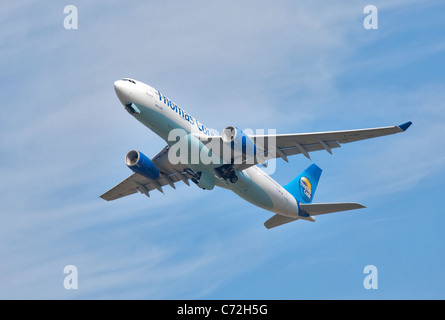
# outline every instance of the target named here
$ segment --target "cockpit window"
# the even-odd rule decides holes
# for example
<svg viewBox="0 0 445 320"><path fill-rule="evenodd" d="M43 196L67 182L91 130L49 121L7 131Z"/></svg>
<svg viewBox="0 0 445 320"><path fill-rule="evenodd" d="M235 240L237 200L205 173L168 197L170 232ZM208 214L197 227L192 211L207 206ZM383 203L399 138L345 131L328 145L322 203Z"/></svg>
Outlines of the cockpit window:
<svg viewBox="0 0 445 320"><path fill-rule="evenodd" d="M128 78L124 78L123 81L127 81L132 83L135 84L137 83L133 80Z"/></svg>

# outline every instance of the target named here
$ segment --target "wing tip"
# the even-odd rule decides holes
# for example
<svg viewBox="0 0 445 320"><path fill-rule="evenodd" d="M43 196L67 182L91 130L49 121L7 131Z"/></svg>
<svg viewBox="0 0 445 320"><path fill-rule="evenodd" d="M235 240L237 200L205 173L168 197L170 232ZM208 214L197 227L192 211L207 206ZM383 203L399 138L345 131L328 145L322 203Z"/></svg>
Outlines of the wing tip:
<svg viewBox="0 0 445 320"><path fill-rule="evenodd" d="M106 201L110 201L113 200L109 198L105 195L107 194L104 194L98 197L99 198L100 198Z"/></svg>
<svg viewBox="0 0 445 320"><path fill-rule="evenodd" d="M398 126L402 131L406 131L412 124L412 122L410 121L408 122L407 122L403 124Z"/></svg>

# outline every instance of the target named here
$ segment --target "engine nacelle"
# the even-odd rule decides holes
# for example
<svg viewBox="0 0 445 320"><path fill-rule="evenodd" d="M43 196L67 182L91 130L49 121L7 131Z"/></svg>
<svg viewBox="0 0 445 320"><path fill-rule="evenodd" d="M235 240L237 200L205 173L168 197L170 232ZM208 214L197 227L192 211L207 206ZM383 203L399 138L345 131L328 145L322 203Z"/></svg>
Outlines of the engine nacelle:
<svg viewBox="0 0 445 320"><path fill-rule="evenodd" d="M133 149L132 151L128 152L125 159L126 165L134 172L153 180L155 180L159 177L160 173L158 169L150 159L142 153Z"/></svg>
<svg viewBox="0 0 445 320"><path fill-rule="evenodd" d="M237 128L232 126L227 126L223 131L221 136L224 143L231 146L230 147L233 151L233 159L239 158L239 157L243 156L248 158L252 157L256 155L257 149L255 144L248 135L247 135L241 130Z"/></svg>

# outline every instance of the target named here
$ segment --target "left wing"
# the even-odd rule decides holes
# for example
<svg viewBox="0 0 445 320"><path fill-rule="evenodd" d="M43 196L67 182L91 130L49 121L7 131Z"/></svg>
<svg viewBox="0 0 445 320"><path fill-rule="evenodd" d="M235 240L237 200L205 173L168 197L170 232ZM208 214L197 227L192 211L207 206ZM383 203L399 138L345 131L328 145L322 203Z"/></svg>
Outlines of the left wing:
<svg viewBox="0 0 445 320"><path fill-rule="evenodd" d="M188 186L189 184L188 180L192 178L189 173L184 172L178 173L169 174L161 173L160 177L156 180L152 180L136 173L134 173L123 181L99 197L105 200L110 201L133 194L139 192L146 195L146 196L150 197L149 192L155 189L159 190L160 192L164 193L162 187L169 185L176 190L174 183L180 181L184 181Z"/></svg>
<svg viewBox="0 0 445 320"><path fill-rule="evenodd" d="M412 122L408 122L399 126L386 127L366 129L327 132L294 134L264 135L257 135L249 136L261 152L256 155L255 159L248 159L234 167L239 170L244 170L252 166L260 163L264 163L264 159L281 158L288 162L287 156L298 154L302 154L310 159L310 152L321 150L325 150L332 154L331 149L338 148L343 144L383 136L404 132L411 126Z"/></svg>
<svg viewBox="0 0 445 320"><path fill-rule="evenodd" d="M175 189L175 183L182 180L185 184L190 185L188 181L194 177L194 172L182 166L172 166L168 161L168 145L151 160L160 171L160 176L155 180L150 179L141 175L134 173L130 176L114 187L100 196L103 199L109 201L124 197L139 192L149 197L149 192L156 189L163 193L163 187L168 185Z"/></svg>

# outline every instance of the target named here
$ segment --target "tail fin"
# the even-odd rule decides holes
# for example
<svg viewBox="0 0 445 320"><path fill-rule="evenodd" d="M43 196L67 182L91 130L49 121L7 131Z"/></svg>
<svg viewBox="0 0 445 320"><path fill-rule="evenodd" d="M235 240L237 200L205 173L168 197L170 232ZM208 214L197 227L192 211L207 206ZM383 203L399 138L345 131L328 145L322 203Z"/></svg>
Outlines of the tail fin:
<svg viewBox="0 0 445 320"><path fill-rule="evenodd" d="M314 222L315 220L314 216L324 214L363 208L365 207L363 205L356 203L324 203L312 204L313 197L315 193L322 171L317 165L313 164L305 170L287 185L283 186L298 202L299 211L297 216L291 217L277 214L265 222L266 228L270 229L290 222L298 219L302 219Z"/></svg>
<svg viewBox="0 0 445 320"><path fill-rule="evenodd" d="M283 186L288 192L292 194L297 201L301 203L311 203L317 187L322 171L317 165L313 164L305 170L298 176L289 183L287 185Z"/></svg>

